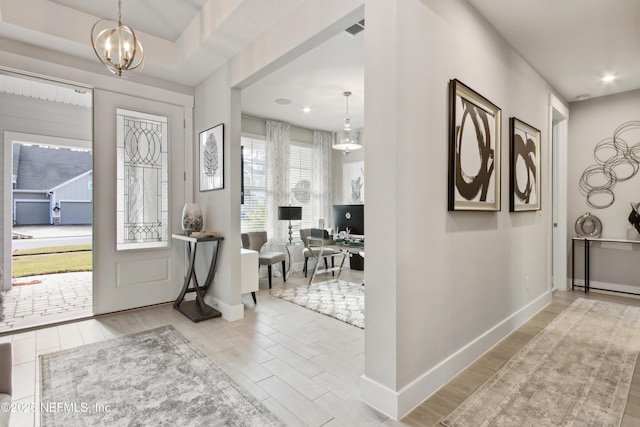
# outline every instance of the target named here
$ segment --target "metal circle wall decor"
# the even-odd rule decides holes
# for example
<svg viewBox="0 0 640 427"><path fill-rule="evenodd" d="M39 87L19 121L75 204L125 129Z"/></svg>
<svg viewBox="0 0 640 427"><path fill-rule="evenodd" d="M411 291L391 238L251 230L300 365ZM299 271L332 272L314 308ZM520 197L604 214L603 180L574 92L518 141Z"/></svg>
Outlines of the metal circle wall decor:
<svg viewBox="0 0 640 427"><path fill-rule="evenodd" d="M584 237L597 238L601 236L602 230L602 224L600 220L595 216L588 212L578 218L575 223L575 228L576 234L580 237Z"/></svg>
<svg viewBox="0 0 640 427"><path fill-rule="evenodd" d="M588 206L597 209L603 209L612 205L616 199L613 189L617 183L628 180L635 176L640 169L640 121L630 121L622 124L615 129L612 138L607 138L597 143L593 154L596 164L587 167L582 174L579 181L579 192L586 197ZM638 131L638 141L630 146L622 136L628 137L631 131Z"/></svg>
<svg viewBox="0 0 640 427"><path fill-rule="evenodd" d="M298 202L302 203L309 202L310 198L311 183L307 180L304 179L297 182L292 191L295 198Z"/></svg>

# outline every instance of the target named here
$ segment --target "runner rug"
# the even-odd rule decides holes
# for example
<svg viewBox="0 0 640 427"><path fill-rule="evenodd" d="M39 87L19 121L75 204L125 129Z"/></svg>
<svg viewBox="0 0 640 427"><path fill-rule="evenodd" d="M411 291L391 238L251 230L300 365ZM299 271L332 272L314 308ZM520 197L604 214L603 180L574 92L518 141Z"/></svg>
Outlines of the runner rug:
<svg viewBox="0 0 640 427"><path fill-rule="evenodd" d="M640 307L632 307L613 303L579 298L575 301L537 335L483 385L440 423L445 426L557 426L615 426L620 424L628 396L634 368L640 348Z"/></svg>
<svg viewBox="0 0 640 427"><path fill-rule="evenodd" d="M329 316L358 327L364 329L364 286L342 280L331 280L327 281L315 283L308 286L301 286L293 288L284 288L279 290L271 291L273 296L289 301L304 307Z"/></svg>
<svg viewBox="0 0 640 427"><path fill-rule="evenodd" d="M41 374L41 403L39 407L42 426L273 426L284 425L260 403L237 384L226 373L171 326L159 328L102 342L40 356Z"/></svg>

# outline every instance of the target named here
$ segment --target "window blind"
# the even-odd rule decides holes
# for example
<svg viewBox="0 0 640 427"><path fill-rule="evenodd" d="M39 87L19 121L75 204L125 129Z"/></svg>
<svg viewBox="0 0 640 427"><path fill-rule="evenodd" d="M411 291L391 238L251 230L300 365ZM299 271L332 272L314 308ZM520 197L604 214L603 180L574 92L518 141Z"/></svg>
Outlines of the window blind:
<svg viewBox="0 0 640 427"><path fill-rule="evenodd" d="M260 231L266 229L265 219L266 197L266 180L267 176L266 165L266 141L264 140L246 137L241 137L241 143L243 147L244 161L244 165L243 176L245 189L244 198L244 203L241 207L241 232Z"/></svg>

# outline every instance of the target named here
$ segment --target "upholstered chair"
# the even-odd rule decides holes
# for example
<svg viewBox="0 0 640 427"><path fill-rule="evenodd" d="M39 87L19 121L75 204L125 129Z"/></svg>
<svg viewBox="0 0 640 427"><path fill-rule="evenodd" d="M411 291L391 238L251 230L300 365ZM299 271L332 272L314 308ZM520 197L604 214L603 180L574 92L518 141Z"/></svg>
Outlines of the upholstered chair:
<svg viewBox="0 0 640 427"><path fill-rule="evenodd" d="M304 265L303 269L306 278L308 273L308 261L311 256L316 259L322 250L323 257L326 269L328 269L328 263L327 258L331 258L332 268L335 266L334 256L340 254L340 251L332 248L325 247L323 251L319 246L314 247L310 246L308 238L310 237L313 229L307 228L309 229L300 229L300 237L305 246L303 250L304 260ZM323 232L324 239L328 239L328 232L325 230L317 230ZM333 271L331 275L335 275Z"/></svg>
<svg viewBox="0 0 640 427"><path fill-rule="evenodd" d="M267 231L257 231L255 232L241 233L242 244L243 248L253 250L259 252L259 267L265 265L268 267L268 272L269 288L272 289L272 265L281 262L282 264L283 278L286 283L286 274L285 253L281 252L262 252L261 250L268 240Z"/></svg>
<svg viewBox="0 0 640 427"><path fill-rule="evenodd" d="M0 404L5 405L10 404L12 400L12 345L9 341L4 343L0 343ZM0 427L9 426L11 411L7 410L2 410L0 413Z"/></svg>

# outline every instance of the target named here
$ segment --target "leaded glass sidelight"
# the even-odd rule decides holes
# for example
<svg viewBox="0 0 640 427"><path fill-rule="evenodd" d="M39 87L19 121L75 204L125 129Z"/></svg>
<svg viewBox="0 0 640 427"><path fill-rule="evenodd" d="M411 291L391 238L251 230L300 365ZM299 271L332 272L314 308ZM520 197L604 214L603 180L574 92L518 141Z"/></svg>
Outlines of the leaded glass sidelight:
<svg viewBox="0 0 640 427"><path fill-rule="evenodd" d="M167 117L121 109L117 110L117 250L157 248L169 246L168 189L168 121Z"/></svg>

